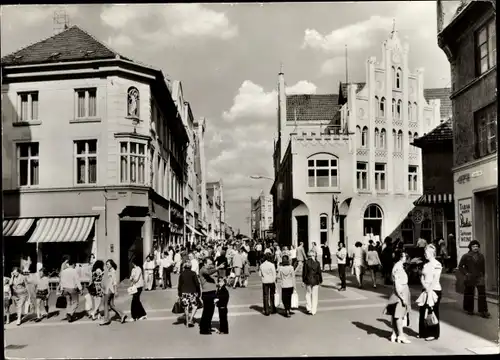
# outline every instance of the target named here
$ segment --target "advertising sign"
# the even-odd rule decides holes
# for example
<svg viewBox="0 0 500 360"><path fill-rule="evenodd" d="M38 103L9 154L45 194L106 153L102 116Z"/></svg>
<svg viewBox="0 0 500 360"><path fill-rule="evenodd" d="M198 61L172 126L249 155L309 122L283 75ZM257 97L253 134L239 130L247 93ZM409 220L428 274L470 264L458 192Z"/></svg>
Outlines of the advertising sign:
<svg viewBox="0 0 500 360"><path fill-rule="evenodd" d="M468 247L469 243L473 239L472 220L473 216L472 209L472 198L458 199L458 217L459 231L458 238L460 247Z"/></svg>

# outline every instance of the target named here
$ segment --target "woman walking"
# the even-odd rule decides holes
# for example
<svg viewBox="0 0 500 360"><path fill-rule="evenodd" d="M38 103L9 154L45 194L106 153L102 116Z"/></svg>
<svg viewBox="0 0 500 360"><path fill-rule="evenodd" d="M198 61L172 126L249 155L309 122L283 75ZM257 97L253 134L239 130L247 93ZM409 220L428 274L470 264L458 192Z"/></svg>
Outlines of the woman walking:
<svg viewBox="0 0 500 360"><path fill-rule="evenodd" d="M37 322L41 321L43 317L48 316L48 312L49 284L49 279L44 268L39 269L39 276L38 280L36 284L36 306Z"/></svg>
<svg viewBox="0 0 500 360"><path fill-rule="evenodd" d="M200 287L200 283L198 277L195 272L191 270L191 262L188 261L184 263L182 267L182 271L179 276L178 283L178 296L181 302L185 315L185 325L189 327L193 327L194 325L193 320L197 310L198 306L199 298L201 295Z"/></svg>
<svg viewBox="0 0 500 360"><path fill-rule="evenodd" d="M144 284L143 276L141 268L140 268L136 259L132 259L132 265L133 267L131 273L130 279L132 287L135 287L136 292L132 294L131 309L131 316L134 321L147 319L147 315L145 310L140 300L140 296L143 290Z"/></svg>
<svg viewBox="0 0 500 360"><path fill-rule="evenodd" d="M423 267L421 278L421 282L423 289L421 296L417 301L419 304L419 337L423 338L427 341L437 340L440 335L439 313L439 309L442 293L442 289L440 283L440 278L442 270L442 265L436 258L436 249L434 245L428 245L425 249L425 257L428 261ZM437 324L430 324L426 323L426 313L434 313L437 319Z"/></svg>
<svg viewBox="0 0 500 360"><path fill-rule="evenodd" d="M145 291L149 291L153 289L154 272L155 268L155 263L151 255L148 255L144 264L143 269L144 267Z"/></svg>
<svg viewBox="0 0 500 360"><path fill-rule="evenodd" d="M386 309L386 313L392 317L392 325L393 331L390 340L393 342L408 344L411 342L406 337L403 331L404 326L409 326L409 314L411 307L411 296L408 284L408 277L403 265L406 261L406 254L403 252L397 252L396 257L397 261L392 270L392 280L394 284L393 292L389 299Z"/></svg>
<svg viewBox="0 0 500 360"><path fill-rule="evenodd" d="M118 280L116 272L117 266L115 262L111 259L108 259L106 263L107 272L106 277L106 281L104 301L104 321L99 325L108 325L112 322L109 316L109 310L113 311L121 318L121 323L125 323L127 316L117 309L114 303L114 299L117 292Z"/></svg>
<svg viewBox="0 0 500 360"><path fill-rule="evenodd" d="M369 245L367 255L366 254L368 269L369 267L371 275L373 286L375 289L376 287L376 274L379 269L381 262L377 252L375 246L371 245Z"/></svg>
<svg viewBox="0 0 500 360"><path fill-rule="evenodd" d="M362 284L365 264L365 253L362 247L362 243L358 241L358 242L355 243L355 247L353 255L353 269L358 283L358 287L361 289L362 288Z"/></svg>
<svg viewBox="0 0 500 360"><path fill-rule="evenodd" d="M202 316L200 322L200 334L206 335L210 335L212 330L212 320L215 308L215 304L217 285L215 274L217 274L218 270L213 264L212 259L208 258L204 258L202 263L202 267L200 270L200 280L202 293L203 309Z"/></svg>
<svg viewBox="0 0 500 360"><path fill-rule="evenodd" d="M96 320L96 317L100 319L100 308L104 294L103 287L104 262L101 260L96 260L93 265L92 270L92 274L91 283L89 284L88 291L92 298L93 307L91 310L91 316L92 320Z"/></svg>
<svg viewBox="0 0 500 360"><path fill-rule="evenodd" d="M16 307L17 317L16 325L18 326L21 325L22 319L22 314L26 301L28 301L28 296L27 281L24 275L21 274L18 267L14 267L12 271L11 277L9 283L12 289L12 298L14 303Z"/></svg>
<svg viewBox="0 0 500 360"><path fill-rule="evenodd" d="M293 314L291 310L291 303L292 295L296 287L296 278L294 269L292 265L290 265L289 258L287 255L284 255L282 259L282 263L278 270L278 277L282 291L282 301L284 306L285 312L285 317L289 317Z"/></svg>

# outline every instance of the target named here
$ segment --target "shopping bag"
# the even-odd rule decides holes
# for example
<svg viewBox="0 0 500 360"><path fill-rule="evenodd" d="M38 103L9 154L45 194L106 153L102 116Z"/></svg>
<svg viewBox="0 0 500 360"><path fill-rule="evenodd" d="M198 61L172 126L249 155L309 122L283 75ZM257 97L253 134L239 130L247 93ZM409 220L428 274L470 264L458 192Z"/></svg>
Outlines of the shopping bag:
<svg viewBox="0 0 500 360"><path fill-rule="evenodd" d="M279 293L280 292L276 291L274 297L274 303L275 307L279 307L280 303L281 303Z"/></svg>
<svg viewBox="0 0 500 360"><path fill-rule="evenodd" d="M174 304L172 309L172 313L175 314L183 314L184 312L179 298Z"/></svg>
<svg viewBox="0 0 500 360"><path fill-rule="evenodd" d="M91 295L89 294L91 293L86 293L84 297L85 299L85 311L89 312L90 311L92 310L93 306L93 300Z"/></svg>
<svg viewBox="0 0 500 360"><path fill-rule="evenodd" d="M438 324L439 322L435 314L432 310L432 307L430 313L427 308L425 312L425 322L427 326L434 326Z"/></svg>
<svg viewBox="0 0 500 360"><path fill-rule="evenodd" d="M25 302L24 305L23 313L26 314L30 314L31 300L29 297Z"/></svg>
<svg viewBox="0 0 500 360"><path fill-rule="evenodd" d="M137 293L137 287L134 285L133 285L129 287L128 286L127 291L129 295L133 295L133 294Z"/></svg>
<svg viewBox="0 0 500 360"><path fill-rule="evenodd" d="M65 296L61 295L57 297L56 304L56 308L59 309L65 309L67 306L67 300Z"/></svg>
<svg viewBox="0 0 500 360"><path fill-rule="evenodd" d="M299 301L298 294L294 289L294 291L291 298L291 308L293 309L297 309L299 305Z"/></svg>

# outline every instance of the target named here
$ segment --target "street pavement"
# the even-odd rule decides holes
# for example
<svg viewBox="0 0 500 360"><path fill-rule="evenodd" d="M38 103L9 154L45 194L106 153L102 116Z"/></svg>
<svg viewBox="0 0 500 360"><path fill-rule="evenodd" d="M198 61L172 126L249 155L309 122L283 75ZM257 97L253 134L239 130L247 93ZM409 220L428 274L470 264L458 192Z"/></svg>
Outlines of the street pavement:
<svg viewBox="0 0 500 360"><path fill-rule="evenodd" d="M365 356L382 355L432 355L498 353L498 305L489 304L492 318L488 319L464 314L461 310L461 298L455 294L444 294L441 307L441 338L431 343L417 338L418 324L418 313L415 305L410 317L411 325L406 332L412 344L396 344L389 341L391 330L389 317L381 314L392 289L381 284L374 290L369 279L363 290L353 287L353 279L349 277L347 291L340 293L337 289L339 281L335 275L325 273L324 282L319 291L319 306L316 316L305 315L305 291L297 278L300 307L290 319L277 314L267 317L262 315L262 293L260 281L254 272L250 278L248 288L230 289L229 323L230 335L200 335L197 327L187 329L170 310L176 299L176 290L156 290L144 293L141 297L148 314L148 320L120 324L117 320L109 326L103 327L85 317L71 324L63 320L64 312L38 323L27 320L19 328L14 324L5 325L5 354L7 358L114 357L213 357L246 356ZM126 286L122 286L116 304L125 311L130 309L130 298L126 293ZM213 326L218 327L218 315L215 311ZM413 301L418 295L418 291L413 291ZM201 317L201 309L196 317Z"/></svg>

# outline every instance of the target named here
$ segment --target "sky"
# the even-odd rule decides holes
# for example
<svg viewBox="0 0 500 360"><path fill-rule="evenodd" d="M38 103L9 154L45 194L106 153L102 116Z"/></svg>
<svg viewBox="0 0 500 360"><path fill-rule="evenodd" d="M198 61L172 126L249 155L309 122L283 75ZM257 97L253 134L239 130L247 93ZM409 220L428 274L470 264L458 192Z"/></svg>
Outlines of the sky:
<svg viewBox="0 0 500 360"><path fill-rule="evenodd" d="M182 81L185 99L189 101L195 118L205 118L207 125L205 141L207 162L207 177L209 181L222 179L226 204L226 222L245 235L249 233L250 197L270 190L273 181L250 179L251 174L273 177L272 155L277 128L277 77L282 65L288 93L330 94L338 93L339 81L345 81L345 45L348 45L349 81L365 82L366 59L374 55L380 61L382 42L389 36L394 23L402 41L410 44L409 67L412 72L418 68L424 68L424 88L450 87L450 66L436 39L436 1L389 2L348 3L184 4L136 4L118 5L100 4L60 6L1 6L1 56L53 35L53 11L64 9L69 16L70 25L77 25L125 56L161 69L167 77ZM444 2L445 22L450 19L459 1Z"/></svg>

